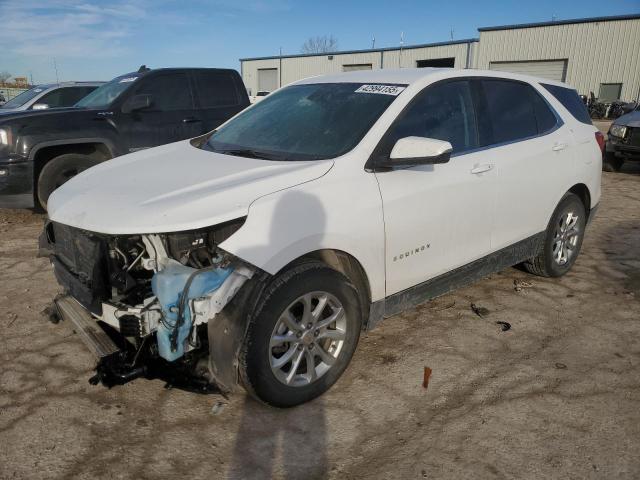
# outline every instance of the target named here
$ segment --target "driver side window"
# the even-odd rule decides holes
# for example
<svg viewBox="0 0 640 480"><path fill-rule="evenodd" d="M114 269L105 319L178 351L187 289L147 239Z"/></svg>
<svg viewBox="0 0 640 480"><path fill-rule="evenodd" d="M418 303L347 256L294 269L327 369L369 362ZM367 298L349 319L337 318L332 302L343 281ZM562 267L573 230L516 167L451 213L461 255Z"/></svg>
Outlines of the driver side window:
<svg viewBox="0 0 640 480"><path fill-rule="evenodd" d="M399 139L410 136L433 138L450 142L453 148L453 154L462 153L479 147L478 132L471 88L469 82L465 80L445 82L429 87L418 95L392 126L387 138L386 145L392 147Z"/></svg>

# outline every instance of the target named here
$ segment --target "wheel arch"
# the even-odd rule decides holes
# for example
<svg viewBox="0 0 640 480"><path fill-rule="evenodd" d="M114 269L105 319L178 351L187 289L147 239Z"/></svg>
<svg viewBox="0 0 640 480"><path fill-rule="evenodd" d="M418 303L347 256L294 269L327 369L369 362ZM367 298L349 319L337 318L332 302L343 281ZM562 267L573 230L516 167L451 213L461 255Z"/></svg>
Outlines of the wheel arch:
<svg viewBox="0 0 640 480"><path fill-rule="evenodd" d="M579 197L583 204L586 214L588 220L591 210L591 194L588 187L583 183L579 183L572 186L566 193L572 193Z"/></svg>
<svg viewBox="0 0 640 480"><path fill-rule="evenodd" d="M37 191L37 185L41 170L52 159L65 154L76 154L85 155L102 160L107 160L115 157L115 147L107 140L99 138L83 138L85 139L65 140L43 142L36 145L32 148L29 157L33 164L33 184L34 192Z"/></svg>
<svg viewBox="0 0 640 480"><path fill-rule="evenodd" d="M360 261L352 255L342 250L326 248L312 251L304 254L293 260L279 270L276 275L306 261L311 260L319 261L325 264L330 268L337 271L345 276L353 284L357 291L361 304L363 326L368 318L372 295L370 282L366 272Z"/></svg>

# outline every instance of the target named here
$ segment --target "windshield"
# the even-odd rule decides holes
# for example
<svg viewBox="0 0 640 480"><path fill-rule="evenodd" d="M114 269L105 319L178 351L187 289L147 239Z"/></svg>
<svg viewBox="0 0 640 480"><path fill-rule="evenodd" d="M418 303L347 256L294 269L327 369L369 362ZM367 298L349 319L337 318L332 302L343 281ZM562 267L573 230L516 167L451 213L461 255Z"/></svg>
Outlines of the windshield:
<svg viewBox="0 0 640 480"><path fill-rule="evenodd" d="M129 74L115 78L109 82L101 86L75 104L76 107L91 108L106 108L114 101L131 85L139 78L139 75L133 74Z"/></svg>
<svg viewBox="0 0 640 480"><path fill-rule="evenodd" d="M405 87L394 85L364 85L360 83L325 83L290 86L267 96L259 103L245 111L213 133L203 148L223 153L277 160L308 160L333 158L348 152L357 145L374 123Z"/></svg>
<svg viewBox="0 0 640 480"><path fill-rule="evenodd" d="M38 87L34 87L21 93L15 97L5 103L1 108L9 109L21 107L22 106L45 90L45 88Z"/></svg>

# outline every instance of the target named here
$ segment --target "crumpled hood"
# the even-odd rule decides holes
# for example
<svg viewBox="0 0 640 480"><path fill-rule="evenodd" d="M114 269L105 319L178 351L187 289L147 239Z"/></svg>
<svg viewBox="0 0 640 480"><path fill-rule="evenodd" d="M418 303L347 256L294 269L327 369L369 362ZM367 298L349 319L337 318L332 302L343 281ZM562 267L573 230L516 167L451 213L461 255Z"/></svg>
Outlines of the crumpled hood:
<svg viewBox="0 0 640 480"><path fill-rule="evenodd" d="M636 110L621 116L614 121L614 124L622 125L630 127L634 127L636 128L640 127L640 110Z"/></svg>
<svg viewBox="0 0 640 480"><path fill-rule="evenodd" d="M250 204L259 197L319 178L329 171L333 164L332 160L310 161L272 161L246 158L215 153L194 147L188 140L134 153L108 161L82 172L54 192L48 200L49 218L53 221L90 231L111 234L157 233L189 230L211 226L247 215Z"/></svg>

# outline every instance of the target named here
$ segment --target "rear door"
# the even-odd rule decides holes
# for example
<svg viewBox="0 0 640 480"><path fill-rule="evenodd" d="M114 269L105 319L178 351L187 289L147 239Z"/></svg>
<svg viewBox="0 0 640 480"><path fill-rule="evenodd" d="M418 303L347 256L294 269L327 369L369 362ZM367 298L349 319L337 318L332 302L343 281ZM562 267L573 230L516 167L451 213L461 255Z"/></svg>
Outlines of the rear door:
<svg viewBox="0 0 640 480"><path fill-rule="evenodd" d="M125 114L119 112L118 121L121 125L121 130L127 139L129 152L174 142L194 137L200 134L202 130L202 122L197 115L187 72L162 72L156 74L143 77L134 88L130 95L148 94L152 96L152 105L148 108Z"/></svg>
<svg viewBox="0 0 640 480"><path fill-rule="evenodd" d="M385 136L373 155L388 155L398 139L410 136L433 138L450 141L454 149L449 163L411 167L376 172L383 203L385 230L386 272L386 294L391 295L478 259L490 252L494 174L490 152L479 150L479 128L469 81L456 79L428 87L416 97L395 122Z"/></svg>
<svg viewBox="0 0 640 480"><path fill-rule="evenodd" d="M574 141L569 129L541 95L529 83L512 80L491 78L479 80L481 88L479 115L479 122L487 126L482 143L490 148L497 175L494 215L494 225L492 233L492 249L496 250L512 244L545 230L550 217L562 195L571 187L570 180L574 175L574 164L572 152Z"/></svg>
<svg viewBox="0 0 640 480"><path fill-rule="evenodd" d="M247 106L246 94L238 89L244 88L236 74L229 71L201 70L193 70L191 74L194 88L197 110L197 115L201 120L201 134L213 130L221 124Z"/></svg>

